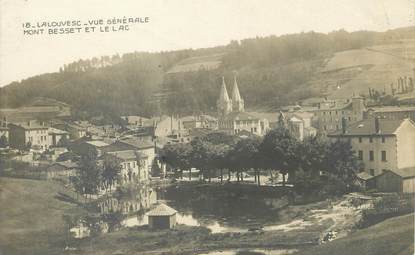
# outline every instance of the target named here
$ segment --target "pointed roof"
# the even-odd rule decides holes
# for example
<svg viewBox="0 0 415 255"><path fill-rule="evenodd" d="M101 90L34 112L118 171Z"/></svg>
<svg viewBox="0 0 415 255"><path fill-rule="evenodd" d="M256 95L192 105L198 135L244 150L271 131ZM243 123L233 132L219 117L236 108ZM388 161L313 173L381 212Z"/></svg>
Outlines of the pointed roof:
<svg viewBox="0 0 415 255"><path fill-rule="evenodd" d="M226 85L224 77L222 77L222 83L219 99L219 101L224 101L226 102L230 101L226 87Z"/></svg>
<svg viewBox="0 0 415 255"><path fill-rule="evenodd" d="M176 214L177 212L176 210L162 203L155 208L149 212L148 211L147 216L170 216Z"/></svg>
<svg viewBox="0 0 415 255"><path fill-rule="evenodd" d="M239 89L238 88L236 76L234 76L234 82L232 94L232 101L235 102L243 101L240 95Z"/></svg>

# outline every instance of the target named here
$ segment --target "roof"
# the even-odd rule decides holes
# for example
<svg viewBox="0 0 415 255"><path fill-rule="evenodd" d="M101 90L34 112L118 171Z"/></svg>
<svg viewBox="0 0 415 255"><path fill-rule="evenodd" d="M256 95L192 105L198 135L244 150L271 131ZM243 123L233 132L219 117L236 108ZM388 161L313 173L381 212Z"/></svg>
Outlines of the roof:
<svg viewBox="0 0 415 255"><path fill-rule="evenodd" d="M40 124L42 123L32 121L30 124L25 122L26 123L20 123L16 124L12 123L8 124L11 126L15 126L20 127L27 130L40 129L47 129L50 127Z"/></svg>
<svg viewBox="0 0 415 255"><path fill-rule="evenodd" d="M126 138L128 139L119 140L119 142L132 146L135 148L140 149L144 149L154 147L154 143L146 140L140 140L133 138Z"/></svg>
<svg viewBox="0 0 415 255"><path fill-rule="evenodd" d="M277 122L279 118L280 114L280 112L250 112L248 113L254 116L255 116L260 119L266 119L270 122Z"/></svg>
<svg viewBox="0 0 415 255"><path fill-rule="evenodd" d="M141 158L145 158L149 156L136 152L132 150L127 150L125 151L120 151L112 152L108 152L108 154L112 155L122 160L134 160L141 157Z"/></svg>
<svg viewBox="0 0 415 255"><path fill-rule="evenodd" d="M404 168L395 170L391 170L391 171L400 176L404 178L406 178L415 177L415 167L407 167L409 168Z"/></svg>
<svg viewBox="0 0 415 255"><path fill-rule="evenodd" d="M360 121L350 125L346 128L346 132L344 135L341 131L337 131L333 133L329 134L329 136L337 136L342 135L349 136L358 135L356 136L363 135L393 135L405 120L397 120L379 119L379 125L380 133L377 133L375 129L375 119L368 119L366 120Z"/></svg>
<svg viewBox="0 0 415 255"><path fill-rule="evenodd" d="M245 112L232 112L225 116L225 119L228 119L236 121L239 120L257 120L261 119L252 114Z"/></svg>
<svg viewBox="0 0 415 255"><path fill-rule="evenodd" d="M318 109L318 111L326 111L339 110L343 110L352 109L352 102L349 102L349 103L338 105L337 104L334 106L322 108Z"/></svg>
<svg viewBox="0 0 415 255"><path fill-rule="evenodd" d="M358 178L364 180L368 180L373 178L375 177L365 172L360 172L362 173L358 173L357 176Z"/></svg>
<svg viewBox="0 0 415 255"><path fill-rule="evenodd" d="M219 96L218 102L229 102L230 100L226 87L226 85L224 77L222 77L222 83Z"/></svg>
<svg viewBox="0 0 415 255"><path fill-rule="evenodd" d="M162 203L155 208L149 212L148 211L147 216L170 216L176 214L177 212L176 210Z"/></svg>
<svg viewBox="0 0 415 255"><path fill-rule="evenodd" d="M49 134L58 134L62 135L64 134L68 134L68 132L66 132L66 131L54 128L51 127L49 130Z"/></svg>
<svg viewBox="0 0 415 255"><path fill-rule="evenodd" d="M76 168L78 167L78 163L70 161L60 161L62 162L58 162L54 163L54 164L63 166L67 168Z"/></svg>
<svg viewBox="0 0 415 255"><path fill-rule="evenodd" d="M51 165L50 165L49 169L56 169L56 166L63 167L60 169L64 168L62 169L73 169L78 168L78 163L74 162L67 160L69 161L66 161L56 162Z"/></svg>
<svg viewBox="0 0 415 255"><path fill-rule="evenodd" d="M384 107L372 107L367 111L374 111L375 113L382 112L401 112L414 111L415 113L415 106L407 106L403 107L397 106L386 106Z"/></svg>
<svg viewBox="0 0 415 255"><path fill-rule="evenodd" d="M87 141L85 142L96 147L104 147L110 145L106 143L101 141Z"/></svg>

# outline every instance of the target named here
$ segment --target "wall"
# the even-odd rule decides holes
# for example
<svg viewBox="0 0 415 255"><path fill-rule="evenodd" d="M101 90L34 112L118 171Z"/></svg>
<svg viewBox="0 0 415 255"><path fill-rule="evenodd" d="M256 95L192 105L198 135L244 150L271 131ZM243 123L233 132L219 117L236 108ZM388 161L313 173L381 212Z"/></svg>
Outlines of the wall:
<svg viewBox="0 0 415 255"><path fill-rule="evenodd" d="M383 174L376 177L376 187L378 191L387 192L401 192L402 190L402 178L399 176L389 171L388 171Z"/></svg>
<svg viewBox="0 0 415 255"><path fill-rule="evenodd" d="M352 147L357 156L359 150L363 150L363 160L365 173L366 172L370 174L370 169L374 169L375 175L379 175L385 170L393 170L397 169L397 159L396 140L396 136L372 136L372 143L370 143L370 136L362 136L361 138L362 142L359 142L359 137L353 137L351 140ZM374 151L374 161L369 161L369 151ZM386 151L386 161L381 161L381 151ZM384 144L382 141L382 137L386 138L385 139Z"/></svg>
<svg viewBox="0 0 415 255"><path fill-rule="evenodd" d="M411 177L413 178L404 179L403 182L403 193L415 193L415 177Z"/></svg>
<svg viewBox="0 0 415 255"><path fill-rule="evenodd" d="M397 131L397 138L398 158L398 162L397 166L399 169L404 168L411 167L415 166L415 126L412 122L407 119L400 126Z"/></svg>

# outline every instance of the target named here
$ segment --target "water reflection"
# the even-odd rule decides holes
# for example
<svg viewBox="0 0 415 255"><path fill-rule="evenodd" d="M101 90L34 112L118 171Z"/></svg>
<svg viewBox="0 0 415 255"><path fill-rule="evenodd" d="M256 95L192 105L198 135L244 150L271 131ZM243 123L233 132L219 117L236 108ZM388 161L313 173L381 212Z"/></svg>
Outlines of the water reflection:
<svg viewBox="0 0 415 255"><path fill-rule="evenodd" d="M207 192L203 190L180 190L175 187L170 187L162 189L144 186L129 191L125 194L113 197L103 198L95 203L97 213L83 218L69 220L70 232L73 238L82 238L97 234L116 231L121 228L148 225L148 219L145 214L158 202L160 198L167 199L162 201L178 211L176 217L177 223L192 226L202 226L208 228L212 233L245 232L252 230L285 230L283 226L278 226L278 211L288 203L285 197L277 198L263 197L247 192L227 192L211 190ZM290 228L295 226L287 226Z"/></svg>

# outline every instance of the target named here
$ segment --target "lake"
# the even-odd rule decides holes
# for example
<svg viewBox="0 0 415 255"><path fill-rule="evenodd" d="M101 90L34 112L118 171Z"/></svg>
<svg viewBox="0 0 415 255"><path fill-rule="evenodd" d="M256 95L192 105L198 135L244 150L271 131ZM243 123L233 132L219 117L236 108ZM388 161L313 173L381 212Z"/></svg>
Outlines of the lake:
<svg viewBox="0 0 415 255"><path fill-rule="evenodd" d="M254 186L220 185L207 185L184 184L180 185L171 185L163 187L153 187L146 185L120 196L103 198L94 203L96 212L90 217L76 220L72 225L71 231L75 238L82 238L94 234L116 231L121 228L148 225L148 219L145 214L160 202L166 203L178 211L176 217L177 223L192 226L202 226L208 228L213 233L244 232L258 230L271 230L284 229L279 225L278 212L289 204L288 194L276 194L271 191L261 190Z"/></svg>

